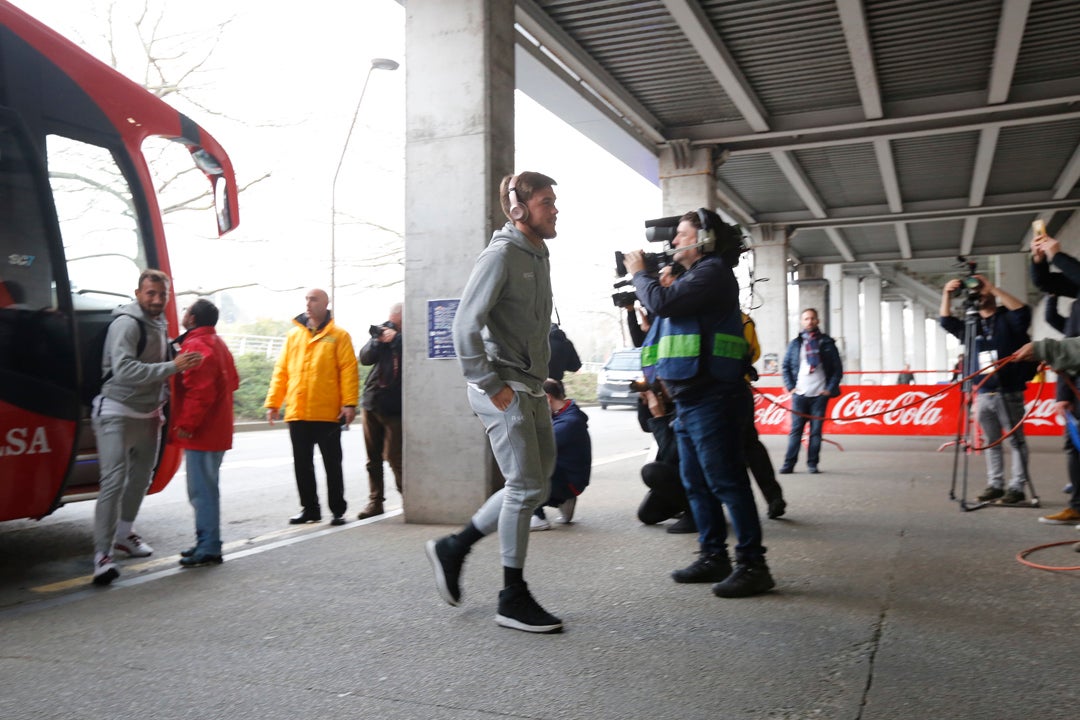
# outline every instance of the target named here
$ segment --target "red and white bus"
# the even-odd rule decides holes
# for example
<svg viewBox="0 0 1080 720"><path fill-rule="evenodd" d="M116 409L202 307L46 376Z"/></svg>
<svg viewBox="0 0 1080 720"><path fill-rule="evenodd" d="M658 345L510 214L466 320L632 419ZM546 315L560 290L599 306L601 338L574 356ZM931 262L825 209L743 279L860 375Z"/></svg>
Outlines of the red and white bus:
<svg viewBox="0 0 1080 720"><path fill-rule="evenodd" d="M212 187L219 236L238 225L236 186L231 162L221 146L196 123L50 29L8 3L0 0L0 520L43 517L69 501L95 498L98 488L96 452L82 397L82 379L90 342L110 320L112 308L131 300L140 270L153 266L171 274L162 215L143 148L146 139L157 136L183 144ZM165 446L150 491L162 490L174 474L181 460L178 450ZM166 311L172 337L178 330L176 307L171 299Z"/></svg>

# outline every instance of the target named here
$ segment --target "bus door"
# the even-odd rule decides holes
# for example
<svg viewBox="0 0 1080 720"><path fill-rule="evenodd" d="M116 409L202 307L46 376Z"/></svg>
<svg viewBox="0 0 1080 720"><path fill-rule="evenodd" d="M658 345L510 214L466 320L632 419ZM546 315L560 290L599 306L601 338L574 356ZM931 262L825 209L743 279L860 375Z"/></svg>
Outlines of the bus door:
<svg viewBox="0 0 1080 720"><path fill-rule="evenodd" d="M52 509L74 457L79 413L78 378L71 297L67 282L52 196L42 164L16 114L0 107L0 507L0 520L46 515Z"/></svg>

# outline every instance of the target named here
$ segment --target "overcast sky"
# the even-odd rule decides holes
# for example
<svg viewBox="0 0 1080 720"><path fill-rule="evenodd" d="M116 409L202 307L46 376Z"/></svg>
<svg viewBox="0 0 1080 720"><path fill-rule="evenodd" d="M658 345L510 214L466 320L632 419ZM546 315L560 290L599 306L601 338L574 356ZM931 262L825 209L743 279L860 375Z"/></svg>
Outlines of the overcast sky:
<svg viewBox="0 0 1080 720"><path fill-rule="evenodd" d="M328 285L332 179L371 57L389 57L402 63L402 69L372 73L339 179L337 197L338 317L355 331L383 318L388 305L403 294L401 287L377 288L402 279L401 265L368 266L393 250L404 227L405 11L395 0L342 3L336 0L310 0L292 12L259 0L165 2L148 0L152 14L162 14L163 34L182 44L187 58L200 57L216 24L229 21L191 91L204 109L168 99L214 135L230 153L241 185L270 171L272 177L241 195L241 224L228 243L215 239L211 215L168 228L173 273L178 288L211 288L256 281L272 289ZM660 191L519 91L516 112L517 169L541 170L559 181L560 235L550 243L556 304L565 329L586 354L600 356L621 343L618 316L610 302L614 251L644 247L642 221L660 213ZM15 4L100 57L106 57L106 0L15 0ZM236 293L252 316L288 317L303 310L302 291ZM144 66L124 30L143 7L143 0L117 0L120 69L141 83ZM610 213L596 213L599 187Z"/></svg>

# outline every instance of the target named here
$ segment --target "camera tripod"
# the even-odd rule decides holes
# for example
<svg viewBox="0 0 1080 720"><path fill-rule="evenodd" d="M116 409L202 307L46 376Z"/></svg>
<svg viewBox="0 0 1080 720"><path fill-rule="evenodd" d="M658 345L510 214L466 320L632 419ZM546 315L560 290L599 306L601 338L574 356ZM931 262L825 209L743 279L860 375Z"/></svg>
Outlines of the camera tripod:
<svg viewBox="0 0 1080 720"><path fill-rule="evenodd" d="M964 359L960 372L963 378L957 434L954 444L954 458L949 500L958 500L960 510L967 512L990 506L1003 507L1039 507L1040 501L1031 480L1028 468L1028 454L1025 447L1023 451L1019 448L1013 448L1012 452L1018 453L1022 466L1024 485L1032 498L1028 501L1009 505L992 501L967 501L967 494L969 463L974 443L975 425L978 419L973 417L976 392L974 379L968 368L979 368L977 344L979 315L978 311L980 296L977 290L969 290L964 303L964 334L963 345ZM1013 427L1021 421L1023 416L1014 418L1006 411L1009 427ZM961 490L960 499L956 497L957 476L961 476ZM961 450L964 456L961 475L960 458ZM1004 402L1003 398L997 397L995 402Z"/></svg>

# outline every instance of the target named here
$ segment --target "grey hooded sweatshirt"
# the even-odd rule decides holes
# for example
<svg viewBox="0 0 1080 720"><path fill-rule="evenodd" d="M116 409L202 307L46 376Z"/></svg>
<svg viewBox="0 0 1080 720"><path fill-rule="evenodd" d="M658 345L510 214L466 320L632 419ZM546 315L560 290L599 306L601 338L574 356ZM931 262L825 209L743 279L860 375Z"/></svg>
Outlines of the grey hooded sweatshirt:
<svg viewBox="0 0 1080 720"><path fill-rule="evenodd" d="M479 255L462 295L453 326L454 346L466 380L490 396L498 392L504 385L514 382L522 384L533 394L540 394L547 375L550 350L548 338L552 308L549 254L546 244L536 247L510 221L495 233L487 248Z"/></svg>
<svg viewBox="0 0 1080 720"><path fill-rule="evenodd" d="M107 332L102 360L103 377L113 374L102 384L101 395L124 405L137 412L148 413L163 405L168 396L168 384L165 380L179 371L167 354L167 325L163 316L153 319L147 316L136 301L113 310L113 319ZM138 324L143 324L146 341L144 351L136 357L140 332Z"/></svg>

